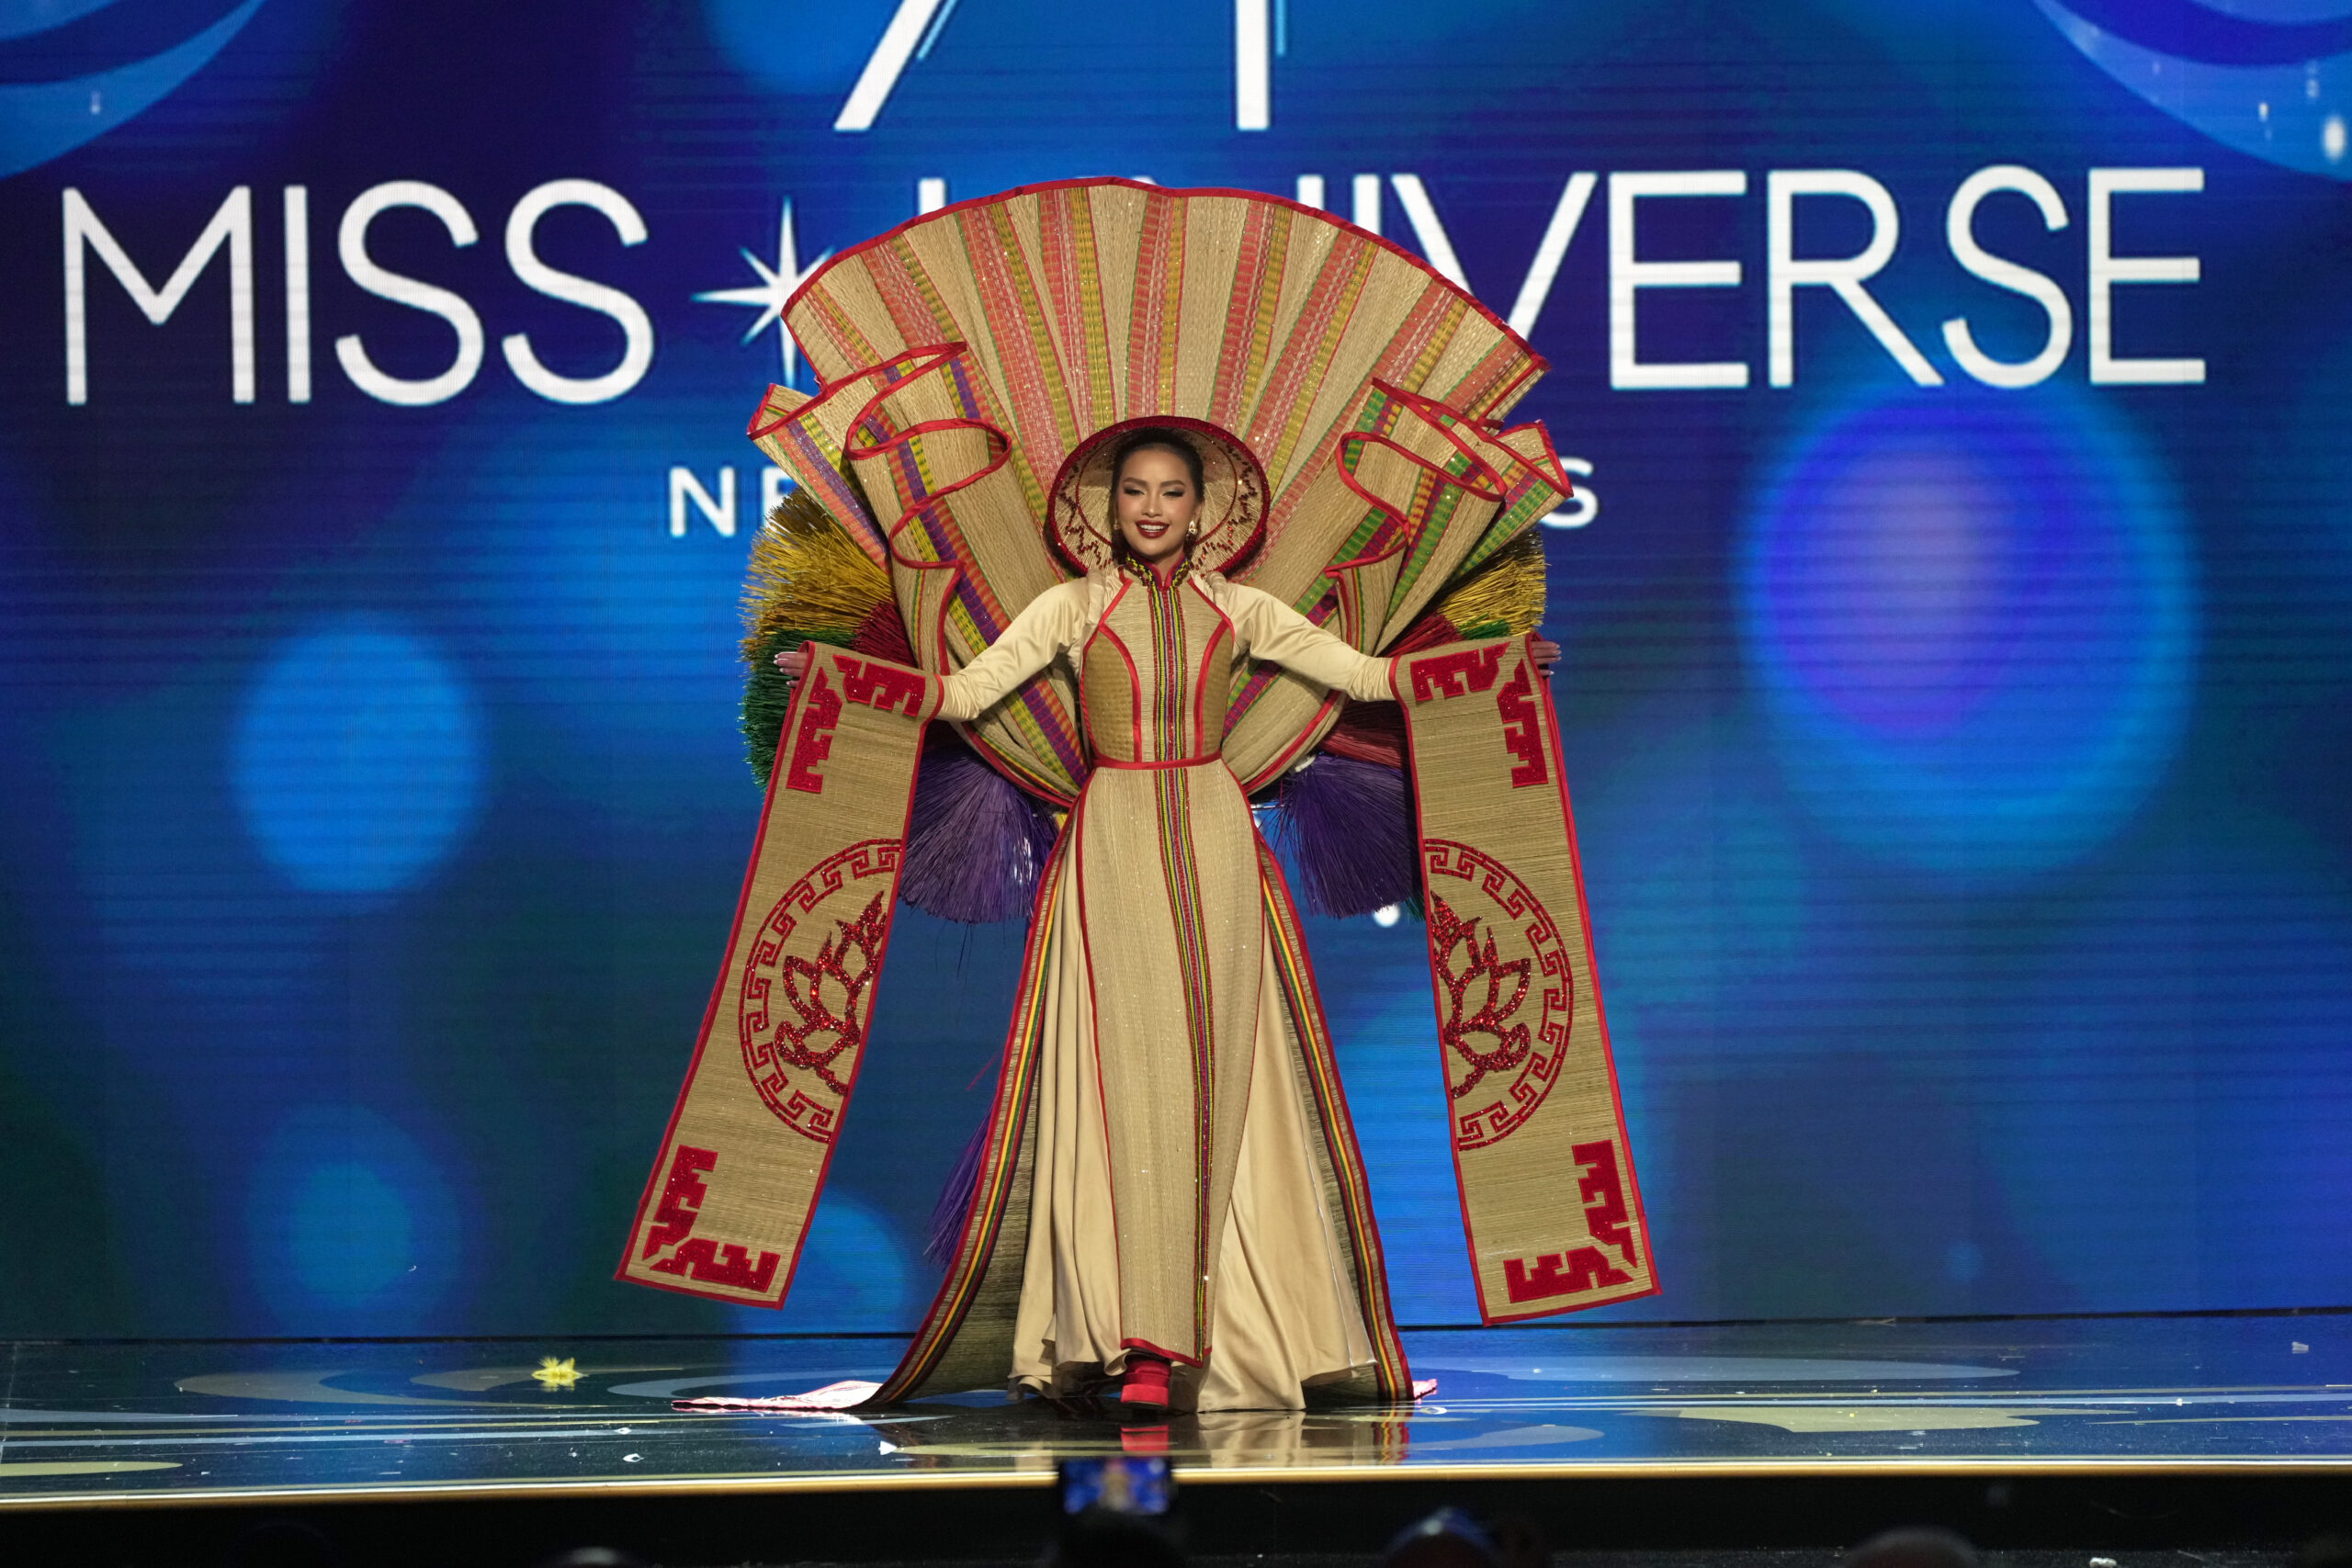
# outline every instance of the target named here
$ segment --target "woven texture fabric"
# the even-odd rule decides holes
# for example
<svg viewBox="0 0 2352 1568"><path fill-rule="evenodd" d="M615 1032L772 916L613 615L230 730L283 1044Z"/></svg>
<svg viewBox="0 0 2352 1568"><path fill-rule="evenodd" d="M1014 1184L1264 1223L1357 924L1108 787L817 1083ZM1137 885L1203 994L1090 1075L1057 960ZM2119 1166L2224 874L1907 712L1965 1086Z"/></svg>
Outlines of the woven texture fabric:
<svg viewBox="0 0 2352 1568"><path fill-rule="evenodd" d="M1655 1275L1602 1011L1559 742L1548 691L1524 637L1443 648L1398 659L1393 675L1409 738L1440 1052L1445 1069L1455 1164L1481 1314L1490 1324L1540 1316L1656 1293Z"/></svg>
<svg viewBox="0 0 2352 1568"><path fill-rule="evenodd" d="M1084 713L1098 769L1090 775L1047 875L965 1224L927 1322L877 1400L1008 1376L1041 1391L1072 1393L1117 1371L1130 1349L1145 1348L1180 1363L1176 1398L1182 1407L1295 1408L1310 1384L1337 1397L1387 1398L1407 1384L1358 1158L1287 899L1233 773L1213 751L1237 629L1196 578L1129 580L1082 646Z"/></svg>
<svg viewBox="0 0 2352 1568"><path fill-rule="evenodd" d="M892 916L922 733L938 705L938 681L905 667L815 644L813 663L789 710L727 953L662 1151L638 1211L618 1278L739 1303L781 1305L862 1060Z"/></svg>
<svg viewBox="0 0 2352 1568"><path fill-rule="evenodd" d="M761 538L745 648L756 671L746 735L778 734L772 653L807 643L813 668L783 715L762 833L694 1066L635 1225L622 1277L741 1303L781 1303L864 1049L928 723L952 695L955 732L1023 791L1072 812L1034 876L1037 900L1002 1071L946 1280L882 1400L1001 1382L1069 1303L1034 1269L1076 1156L1054 1086L1084 1066L1117 1227L1079 1262L1089 1348L1040 1362L1107 1371L1136 1346L1172 1356L1209 1406L1408 1394L1367 1188L1290 896L1246 801L1329 740L1349 766L1395 774L1408 741L1448 1101L1483 1313L1505 1322L1655 1290L1594 981L1554 719L1525 641L1461 641L1531 626L1542 605L1542 554L1528 531L1569 489L1542 428L1500 421L1544 367L1492 313L1413 257L1333 218L1269 197L1100 180L1024 189L928 215L833 260L786 309L824 389L769 389L750 434L800 488ZM1108 598L1057 657L1010 662L1083 569L1110 582L1109 447L1138 423L1170 426L1204 454L1206 492L1192 568L1231 575L1174 578ZM1230 1218L1258 1092L1283 1111L1283 1159L1246 1164L1283 1217L1312 1213L1340 1332L1285 1334L1296 1311L1219 1312L1218 1282L1261 1230ZM1333 731L1346 699L1375 696L1388 652L1407 716ZM1261 1307L1295 1298L1297 1246L1241 1267ZM1036 852L1025 829L986 836ZM1216 1359L1220 1321L1243 1343Z"/></svg>
<svg viewBox="0 0 2352 1568"><path fill-rule="evenodd" d="M1093 560L1108 538L1108 520L1069 515L1090 502L1086 456L1119 427L1162 421L1198 433L1213 469L1233 467L1238 501L1210 509L1202 543L1207 558L1372 653L1397 643L1445 588L1521 536L1570 488L1540 427L1499 424L1544 365L1500 321L1418 259L1331 216L1253 192L1170 190L1117 179L1023 188L924 216L833 260L796 296L785 316L825 386L817 397L774 387L752 423L752 436L888 572L920 666L943 674L974 659L1035 594ZM1257 789L1304 756L1336 720L1340 704L1308 681L1264 666L1236 670L1223 749L1247 788ZM1067 676L1050 671L967 728L970 738L1028 789L1063 804L1074 798L1086 768Z"/></svg>

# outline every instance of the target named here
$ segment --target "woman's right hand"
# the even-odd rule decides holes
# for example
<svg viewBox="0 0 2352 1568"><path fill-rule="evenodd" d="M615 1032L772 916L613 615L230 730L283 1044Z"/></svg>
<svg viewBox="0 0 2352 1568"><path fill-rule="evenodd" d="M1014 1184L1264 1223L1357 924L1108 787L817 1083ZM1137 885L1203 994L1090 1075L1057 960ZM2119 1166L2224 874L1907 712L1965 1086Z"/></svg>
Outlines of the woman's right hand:
<svg viewBox="0 0 2352 1568"><path fill-rule="evenodd" d="M788 651L781 651L775 655L774 663L788 681L797 681L808 675L813 658L812 649L805 643Z"/></svg>

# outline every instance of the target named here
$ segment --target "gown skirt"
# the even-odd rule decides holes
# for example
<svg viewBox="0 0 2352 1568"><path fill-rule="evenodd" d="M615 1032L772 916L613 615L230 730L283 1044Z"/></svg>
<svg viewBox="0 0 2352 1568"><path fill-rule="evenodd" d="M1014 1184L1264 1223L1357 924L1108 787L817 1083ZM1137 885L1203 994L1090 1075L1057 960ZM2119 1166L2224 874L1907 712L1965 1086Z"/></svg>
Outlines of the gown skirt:
<svg viewBox="0 0 2352 1568"><path fill-rule="evenodd" d="M1176 1408L1299 1410L1313 1389L1339 1401L1396 1399L1409 1390L1360 1156L1292 904L1237 777L1216 750L1239 646L1370 689L1378 667L1261 592L1191 580L1181 585L1075 581L1037 600L964 676L974 711L1058 651L1078 661L1093 767L1043 872L1001 1074L958 1249L927 1319L880 1400L1007 1379L1014 1390L1064 1396L1097 1390L1138 1350L1170 1359Z"/></svg>
<svg viewBox="0 0 2352 1568"><path fill-rule="evenodd" d="M1305 1388L1342 1379L1375 1359L1355 1280L1349 1233L1310 1157L1310 1139L1321 1143L1267 930L1268 867L1243 793L1222 759L1170 766L1100 768L1091 776L1066 836L1071 847L1035 982L1044 987L1036 1133L1038 1156L1012 1371L1023 1387L1066 1393L1122 1368L1128 1349L1147 1349L1176 1360L1179 1401L1189 1389L1203 1408L1298 1408Z"/></svg>

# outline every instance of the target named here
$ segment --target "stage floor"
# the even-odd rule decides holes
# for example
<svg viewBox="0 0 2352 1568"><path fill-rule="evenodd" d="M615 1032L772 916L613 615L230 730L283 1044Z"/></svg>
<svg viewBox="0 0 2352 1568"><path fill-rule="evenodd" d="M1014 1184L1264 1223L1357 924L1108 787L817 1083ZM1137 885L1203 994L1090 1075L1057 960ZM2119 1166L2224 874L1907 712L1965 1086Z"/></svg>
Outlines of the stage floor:
<svg viewBox="0 0 2352 1568"><path fill-rule="evenodd" d="M1167 1445L1182 1482L1477 1479L1569 1476L2301 1472L2352 1472L2352 1315L2329 1313L2253 1316L1420 1330L1407 1336L1415 1371L1440 1386L1412 1409L1214 1416L1171 1422ZM1113 1424L981 1393L876 1414L718 1414L673 1410L676 1398L772 1395L887 1371L899 1339L832 1337L565 1341L17 1343L8 1347L0 1416L0 1508L250 1501L1046 1484L1059 1457L1116 1451L1137 1439ZM574 1359L577 1384L547 1388L534 1375L543 1356Z"/></svg>

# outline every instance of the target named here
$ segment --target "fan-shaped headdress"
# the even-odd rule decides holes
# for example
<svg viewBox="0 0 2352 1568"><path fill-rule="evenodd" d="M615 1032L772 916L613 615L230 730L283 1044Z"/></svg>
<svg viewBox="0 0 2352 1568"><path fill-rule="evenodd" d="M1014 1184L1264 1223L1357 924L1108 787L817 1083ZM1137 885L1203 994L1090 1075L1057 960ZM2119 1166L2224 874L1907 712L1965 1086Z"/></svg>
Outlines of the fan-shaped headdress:
<svg viewBox="0 0 2352 1568"><path fill-rule="evenodd" d="M1370 653L1532 626L1542 606L1541 555L1527 532L1570 488L1541 426L1499 423L1545 367L1510 328L1419 259L1327 213L1253 192L1173 189L1107 178L1026 187L930 213L833 259L788 302L784 318L822 380L819 396L772 387L750 434L800 488L754 555L746 725L764 766L782 710L764 668L772 651L811 635L949 671L974 658L1030 599L1069 574L1108 563L1108 459L1119 434L1142 423L1175 426L1197 444L1208 473L1196 562L1231 570ZM1342 700L1294 675L1248 665L1237 671L1224 753L1248 788L1264 789L1322 745L1329 753L1394 769L1396 741L1374 725L1334 735ZM988 764L1044 802L1070 802L1088 771L1069 672L1052 669L961 732ZM925 904L918 819L903 890Z"/></svg>

